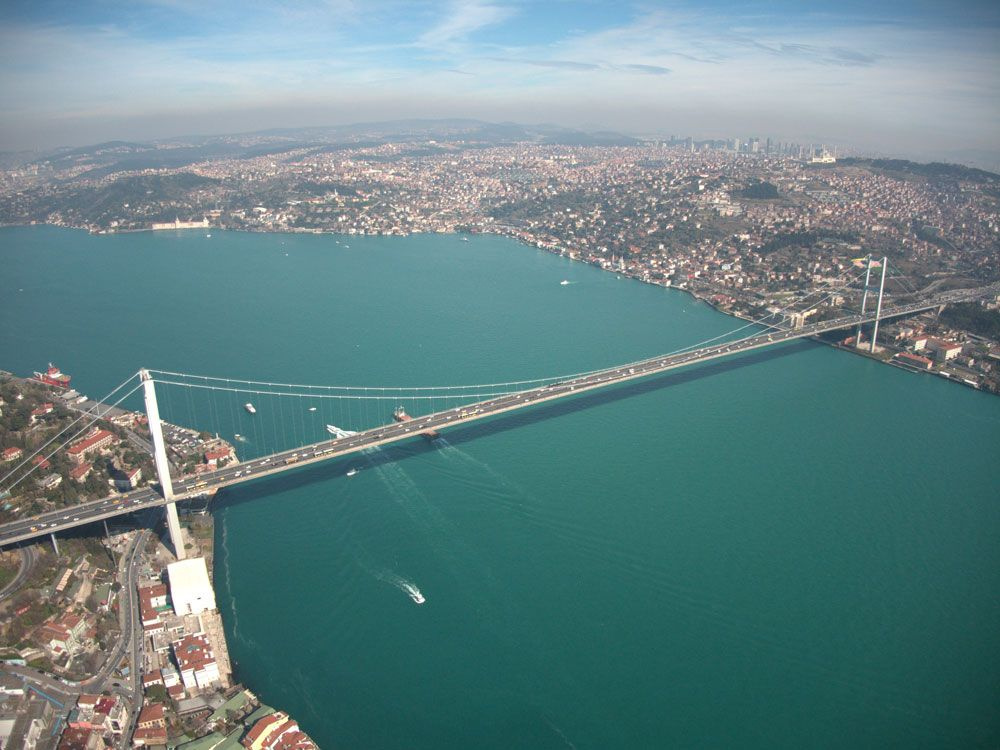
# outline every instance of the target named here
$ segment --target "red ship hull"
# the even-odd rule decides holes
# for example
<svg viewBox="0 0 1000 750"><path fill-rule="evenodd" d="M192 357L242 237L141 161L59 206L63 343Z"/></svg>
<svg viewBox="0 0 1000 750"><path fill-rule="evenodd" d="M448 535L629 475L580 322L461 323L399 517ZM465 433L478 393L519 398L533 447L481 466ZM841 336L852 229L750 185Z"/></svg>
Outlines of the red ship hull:
<svg viewBox="0 0 1000 750"><path fill-rule="evenodd" d="M62 388L68 388L71 381L71 376L63 374L60 370L50 362L46 373L34 372L35 379L52 386Z"/></svg>
<svg viewBox="0 0 1000 750"><path fill-rule="evenodd" d="M412 421L412 417L405 412L400 406L394 413L393 417L395 421L403 423ZM431 440L438 438L440 435L436 430L430 429L419 433L423 436Z"/></svg>

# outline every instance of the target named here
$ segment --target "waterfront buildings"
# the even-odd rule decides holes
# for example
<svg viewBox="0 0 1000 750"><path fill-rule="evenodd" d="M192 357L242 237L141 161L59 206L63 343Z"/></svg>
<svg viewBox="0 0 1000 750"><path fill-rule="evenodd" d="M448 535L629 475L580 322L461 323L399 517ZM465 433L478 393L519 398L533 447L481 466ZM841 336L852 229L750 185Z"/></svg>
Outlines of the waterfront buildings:
<svg viewBox="0 0 1000 750"><path fill-rule="evenodd" d="M126 704L118 695L101 695L83 694L78 698L76 708L71 711L67 719L68 726L75 729L90 729L98 732L108 739L112 741L123 733L127 727L127 720L128 716Z"/></svg>
<svg viewBox="0 0 1000 750"><path fill-rule="evenodd" d="M90 435L70 446L67 452L71 459L78 463L82 463L90 453L99 452L117 443L119 439L109 430L97 428Z"/></svg>
<svg viewBox="0 0 1000 750"><path fill-rule="evenodd" d="M202 690L220 682L220 675L219 668L210 643L205 635L201 633L187 635L172 645L175 660L176 660L184 687L189 690L197 689Z"/></svg>
<svg viewBox="0 0 1000 750"><path fill-rule="evenodd" d="M277 711L258 720L242 740L242 746L248 750L314 750L316 746L308 735L301 731L295 721L282 711Z"/></svg>

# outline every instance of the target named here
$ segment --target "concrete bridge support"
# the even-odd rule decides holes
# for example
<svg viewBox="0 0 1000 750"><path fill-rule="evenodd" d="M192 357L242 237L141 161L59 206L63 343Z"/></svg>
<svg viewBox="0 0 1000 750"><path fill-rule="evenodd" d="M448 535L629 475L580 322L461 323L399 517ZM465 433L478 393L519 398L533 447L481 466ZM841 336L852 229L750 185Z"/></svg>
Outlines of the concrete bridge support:
<svg viewBox="0 0 1000 750"><path fill-rule="evenodd" d="M867 300L869 293L870 276L872 264L872 257L870 252L867 257L867 263L863 293L861 305L861 315L863 316L866 311ZM860 350L862 328L862 324L859 323L856 329L854 346Z"/></svg>
<svg viewBox="0 0 1000 750"><path fill-rule="evenodd" d="M178 561L185 558L184 542L182 536L173 493L169 462L167 458L156 398L154 382L148 370L142 369L139 373L144 389L144 396L148 425L152 439L154 451L154 462L163 497L166 502L166 519L172 546Z"/></svg>
<svg viewBox="0 0 1000 750"><path fill-rule="evenodd" d="M887 268L887 257L883 257L882 262L881 277L877 302L876 313L871 340L870 353L874 354L876 350L876 343L882 308L883 297Z"/></svg>

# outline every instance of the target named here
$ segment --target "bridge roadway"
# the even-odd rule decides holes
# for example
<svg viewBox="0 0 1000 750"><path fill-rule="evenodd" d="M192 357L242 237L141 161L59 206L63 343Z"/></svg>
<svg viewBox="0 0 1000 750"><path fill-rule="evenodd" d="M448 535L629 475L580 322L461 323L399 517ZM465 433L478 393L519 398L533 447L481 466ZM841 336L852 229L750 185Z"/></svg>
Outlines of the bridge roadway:
<svg viewBox="0 0 1000 750"><path fill-rule="evenodd" d="M680 353L650 358L537 388L501 396L469 405L414 418L408 422L396 423L278 453L173 482L175 500L185 500L254 479L407 439L429 430L436 430L612 385L715 359L873 321L876 315L872 312L863 316L858 314L812 324L796 329L772 329L737 341L725 342ZM166 501L153 487L138 490L0 525L0 547L147 508L165 505ZM931 300L883 310L881 319L893 318L935 308L942 304L970 299L969 289L939 295Z"/></svg>

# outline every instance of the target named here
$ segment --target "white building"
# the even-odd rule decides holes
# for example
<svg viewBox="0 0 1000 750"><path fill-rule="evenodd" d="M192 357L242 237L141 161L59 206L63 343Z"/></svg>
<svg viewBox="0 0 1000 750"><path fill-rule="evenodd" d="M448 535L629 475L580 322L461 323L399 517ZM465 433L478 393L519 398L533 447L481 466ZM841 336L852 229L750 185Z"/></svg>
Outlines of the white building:
<svg viewBox="0 0 1000 750"><path fill-rule="evenodd" d="M171 597L176 615L198 614L203 611L216 609L214 591L208 576L206 564L204 558L192 558L170 564L167 568Z"/></svg>

